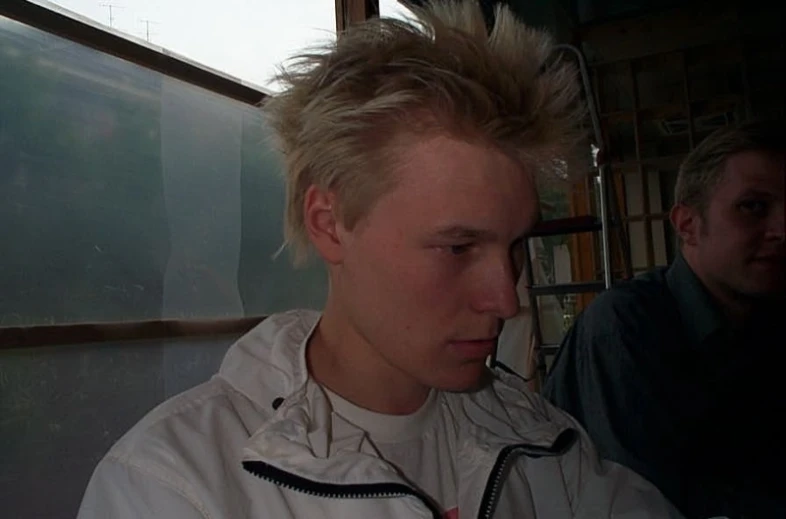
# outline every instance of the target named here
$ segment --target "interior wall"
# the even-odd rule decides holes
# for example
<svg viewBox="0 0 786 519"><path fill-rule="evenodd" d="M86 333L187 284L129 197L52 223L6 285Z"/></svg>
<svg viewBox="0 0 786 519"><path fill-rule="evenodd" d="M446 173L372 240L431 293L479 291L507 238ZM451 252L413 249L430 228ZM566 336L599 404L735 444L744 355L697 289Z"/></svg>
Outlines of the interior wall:
<svg viewBox="0 0 786 519"><path fill-rule="evenodd" d="M236 336L215 339L82 344L35 349L3 351L0 355L0 500L3 517L9 519L30 519L34 518L71 519L75 516L93 469L109 448L131 427L149 411L166 399L207 380L217 371L224 354Z"/></svg>

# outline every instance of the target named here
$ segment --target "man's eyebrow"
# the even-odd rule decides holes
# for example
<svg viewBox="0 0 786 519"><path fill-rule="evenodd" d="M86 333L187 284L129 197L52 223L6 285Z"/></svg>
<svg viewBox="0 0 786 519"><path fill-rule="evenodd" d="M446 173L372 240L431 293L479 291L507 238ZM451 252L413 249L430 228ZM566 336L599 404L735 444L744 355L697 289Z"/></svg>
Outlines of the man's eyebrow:
<svg viewBox="0 0 786 519"><path fill-rule="evenodd" d="M736 198L740 199L748 197L755 197L766 198L770 199L777 198L778 195L776 191L770 191L758 188L747 188Z"/></svg>
<svg viewBox="0 0 786 519"><path fill-rule="evenodd" d="M493 239L497 236L493 231L459 224L460 225L451 225L439 228L430 234L436 238L470 239L481 240Z"/></svg>
<svg viewBox="0 0 786 519"><path fill-rule="evenodd" d="M498 235L492 230L463 225L451 225L445 227L439 228L430 235L434 238L461 239L469 240L492 241L497 239ZM529 230L514 238L514 242L524 241L527 237Z"/></svg>

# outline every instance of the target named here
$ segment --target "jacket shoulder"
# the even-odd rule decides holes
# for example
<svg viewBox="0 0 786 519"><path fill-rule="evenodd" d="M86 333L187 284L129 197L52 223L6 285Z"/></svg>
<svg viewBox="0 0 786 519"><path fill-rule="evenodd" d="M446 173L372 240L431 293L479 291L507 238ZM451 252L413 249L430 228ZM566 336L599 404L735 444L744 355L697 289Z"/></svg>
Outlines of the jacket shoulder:
<svg viewBox="0 0 786 519"><path fill-rule="evenodd" d="M215 375L211 380L167 400L148 413L117 442L97 465L84 496L80 517L149 517L148 509L159 512L178 509L183 513L165 515L169 517L215 517L216 511L233 510L232 503L241 498L240 489L246 487L253 476L245 472L241 464L243 448L251 434L270 416L255 406L220 377ZM227 492L217 489L233 489Z"/></svg>
<svg viewBox="0 0 786 519"><path fill-rule="evenodd" d="M269 415L234 389L222 377L215 376L210 380L167 400L152 410L138 422L111 448L106 457L118 462L158 470L173 470L182 474L184 469L199 464L200 459L208 463L210 459L222 455L232 455L240 460L242 445L265 420Z"/></svg>

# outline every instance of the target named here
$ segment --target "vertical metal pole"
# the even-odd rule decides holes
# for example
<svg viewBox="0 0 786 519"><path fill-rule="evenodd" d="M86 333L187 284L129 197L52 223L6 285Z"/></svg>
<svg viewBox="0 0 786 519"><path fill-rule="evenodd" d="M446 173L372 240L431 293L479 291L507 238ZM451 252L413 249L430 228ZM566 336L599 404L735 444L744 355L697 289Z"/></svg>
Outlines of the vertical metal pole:
<svg viewBox="0 0 786 519"><path fill-rule="evenodd" d="M586 63L580 50L573 45L565 44L555 45L555 50L563 49L572 52L578 60L581 77L586 97L595 140L597 148L593 149L593 165L597 168L598 174L596 178L599 191L599 208L602 225L601 234L601 245L604 274L604 284L607 289L611 287L613 278L610 248L608 205L608 196L606 166L598 162L598 152L605 152L599 117L596 106L592 87Z"/></svg>
<svg viewBox="0 0 786 519"><path fill-rule="evenodd" d="M608 192L606 178L606 165L597 165L597 157L594 161L598 171L597 181L599 192L599 204L600 216L602 223L601 236L602 256L604 272L604 282L606 290L612 286L612 271L610 245L610 238L609 234L610 230L608 211L608 204L607 200Z"/></svg>

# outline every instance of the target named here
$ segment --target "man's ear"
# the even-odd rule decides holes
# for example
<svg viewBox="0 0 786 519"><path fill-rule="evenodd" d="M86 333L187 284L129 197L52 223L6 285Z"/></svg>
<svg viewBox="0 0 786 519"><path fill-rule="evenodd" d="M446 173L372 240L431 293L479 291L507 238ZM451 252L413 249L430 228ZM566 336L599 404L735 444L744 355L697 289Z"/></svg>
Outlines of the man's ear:
<svg viewBox="0 0 786 519"><path fill-rule="evenodd" d="M329 264L340 263L343 258L343 250L340 233L340 223L337 215L338 209L335 194L328 190L324 190L312 184L307 190L304 199L304 222L307 233L312 244L321 257Z"/></svg>
<svg viewBox="0 0 786 519"><path fill-rule="evenodd" d="M670 220L676 233L679 237L682 243L686 245L695 246L697 243L700 230L701 220L700 216L695 208L682 204L675 204L670 213Z"/></svg>

